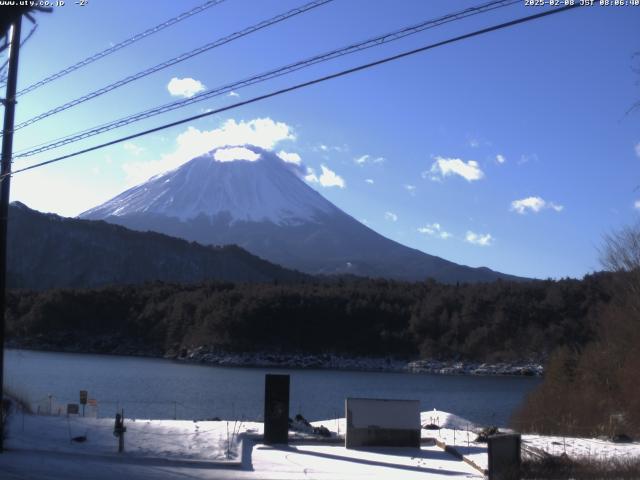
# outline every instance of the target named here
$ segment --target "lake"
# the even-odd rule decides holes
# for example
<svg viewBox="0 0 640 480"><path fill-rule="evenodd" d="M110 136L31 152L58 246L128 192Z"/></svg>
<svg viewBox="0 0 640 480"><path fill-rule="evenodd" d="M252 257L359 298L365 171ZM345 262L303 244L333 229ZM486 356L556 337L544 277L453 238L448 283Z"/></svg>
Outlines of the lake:
<svg viewBox="0 0 640 480"><path fill-rule="evenodd" d="M506 425L511 414L524 398L542 379L533 377L463 376L323 370L249 368L206 366L161 359L85 354L42 352L10 349L5 351L5 385L43 411L70 403L79 403L79 390L87 390L89 398L97 400L99 416L112 416L118 408L124 408L126 416L132 418L154 418L203 419L210 418L262 420L265 373L285 373L291 375L290 416L300 413L311 421L344 416L344 398L349 397L408 399L420 400L422 410L436 409L451 412L480 424Z"/></svg>

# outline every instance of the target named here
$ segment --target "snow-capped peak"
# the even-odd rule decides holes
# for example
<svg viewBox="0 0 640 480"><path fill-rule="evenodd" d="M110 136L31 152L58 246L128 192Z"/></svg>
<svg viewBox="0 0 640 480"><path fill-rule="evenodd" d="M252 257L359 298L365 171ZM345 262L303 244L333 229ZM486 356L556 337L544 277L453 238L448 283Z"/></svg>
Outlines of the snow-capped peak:
<svg viewBox="0 0 640 480"><path fill-rule="evenodd" d="M302 180L299 166L285 161L272 152L253 146L246 145L220 148L193 159L176 169L154 177L146 182L130 189L101 205L81 214L81 218L102 219L112 216L120 217L142 213L178 218L184 221L201 216L212 217L224 213L228 214L232 221L268 221L278 224L296 224L315 221L319 214L335 213L338 209Z"/></svg>

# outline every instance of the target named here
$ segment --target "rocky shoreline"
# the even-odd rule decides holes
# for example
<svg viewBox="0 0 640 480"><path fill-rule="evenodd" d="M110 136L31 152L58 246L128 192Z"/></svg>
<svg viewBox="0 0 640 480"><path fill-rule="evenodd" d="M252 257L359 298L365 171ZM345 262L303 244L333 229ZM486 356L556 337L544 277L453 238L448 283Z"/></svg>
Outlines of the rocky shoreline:
<svg viewBox="0 0 640 480"><path fill-rule="evenodd" d="M251 352L231 353L205 346L176 349L165 352L158 348L153 348L107 336L94 337L90 342L48 337L14 338L7 342L7 348L72 353L101 354L159 358L163 358L175 361L229 367L285 368L300 369L322 369L426 374L502 376L540 376L544 373L542 365L537 362L490 363L432 360L411 360L388 357L369 357L326 354Z"/></svg>
<svg viewBox="0 0 640 480"><path fill-rule="evenodd" d="M410 361L397 359L389 357L355 357L330 354L292 354L259 352L255 353L230 353L213 350L206 347L199 347L191 349L183 349L179 352L169 352L164 357L172 360L220 366L237 367L298 368L391 372L400 373L435 374L457 375L532 376L541 376L544 372L543 366L537 362L499 363L488 363L453 361L425 360L416 360Z"/></svg>

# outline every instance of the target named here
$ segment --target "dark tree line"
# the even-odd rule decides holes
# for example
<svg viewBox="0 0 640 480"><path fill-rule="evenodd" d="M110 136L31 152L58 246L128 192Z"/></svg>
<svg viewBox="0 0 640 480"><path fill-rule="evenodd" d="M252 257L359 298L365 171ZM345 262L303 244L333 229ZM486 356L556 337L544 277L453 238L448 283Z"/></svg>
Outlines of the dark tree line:
<svg viewBox="0 0 640 480"><path fill-rule="evenodd" d="M608 269L617 273L610 276L610 288L616 295L605 305L601 305L592 315L592 340L578 347L567 344L557 349L551 356L547 364L544 382L530 394L512 420L513 426L519 430L543 433L583 436L595 436L606 435L619 440L629 437L640 439L640 295L640 222L605 237L601 263Z"/></svg>
<svg viewBox="0 0 640 480"><path fill-rule="evenodd" d="M613 296L612 274L598 274L575 280L446 285L431 281L415 283L345 278L286 284L281 283L253 284L211 283L187 285L157 283L134 286L118 286L95 289L59 289L42 292L11 291L8 298L8 338L17 344L37 346L46 342L50 348L68 349L70 344L83 351L116 351L115 345L134 344L152 353L161 354L204 345L226 351L257 351L327 353L488 361L544 359L557 347L579 348L592 338L594 330L593 313Z"/></svg>

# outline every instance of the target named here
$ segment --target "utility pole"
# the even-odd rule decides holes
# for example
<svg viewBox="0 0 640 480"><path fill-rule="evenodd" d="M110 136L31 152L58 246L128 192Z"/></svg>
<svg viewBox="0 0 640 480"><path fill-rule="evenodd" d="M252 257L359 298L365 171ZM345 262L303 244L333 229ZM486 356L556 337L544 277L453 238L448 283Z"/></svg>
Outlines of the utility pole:
<svg viewBox="0 0 640 480"><path fill-rule="evenodd" d="M4 411L4 354L5 326L6 294L7 246L7 226L10 186L10 178L12 154L18 67L21 30L21 15L17 15L11 27L9 38L10 44L6 96L4 100L4 121L2 145L2 155L0 167L0 411L0 453L4 451L4 441L3 436L5 416Z"/></svg>

